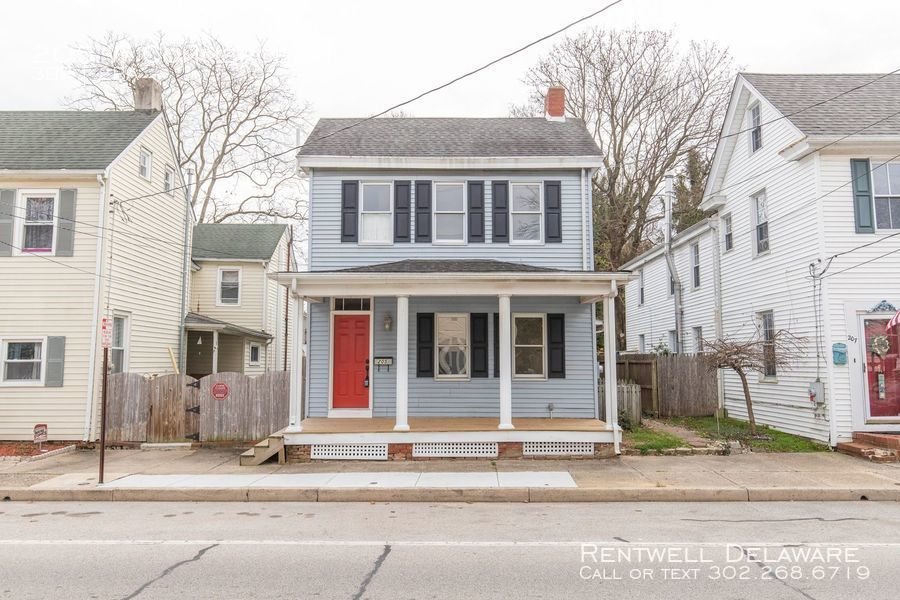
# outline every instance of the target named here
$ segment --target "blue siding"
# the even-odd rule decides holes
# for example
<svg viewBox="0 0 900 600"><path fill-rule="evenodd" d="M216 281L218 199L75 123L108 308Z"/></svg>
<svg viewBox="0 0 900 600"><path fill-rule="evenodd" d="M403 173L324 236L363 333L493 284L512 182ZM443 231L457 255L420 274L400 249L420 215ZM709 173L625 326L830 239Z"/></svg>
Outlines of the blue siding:
<svg viewBox="0 0 900 600"><path fill-rule="evenodd" d="M513 417L548 417L548 403L555 404L554 417L591 418L597 416L593 381L596 364L590 305L582 305L574 298L512 297L512 312L545 312L566 314L566 379L512 380ZM468 381L445 381L415 377L416 312L498 312L498 300L490 297L465 298L410 298L409 351L409 415L417 416L497 417L499 413L499 387L497 378L475 378ZM325 302L311 306L310 327L309 416L326 416L328 408L329 304ZM374 306L374 355L396 357L396 328L389 332L383 330L384 315L389 312L396 321L396 300L392 298L376 298ZM373 369L373 416L394 416L396 371L384 369L380 372ZM489 374L493 373L493 351L490 355ZM493 331L491 326L489 349L493 344Z"/></svg>
<svg viewBox="0 0 900 600"><path fill-rule="evenodd" d="M310 271L328 270L401 260L409 258L432 259L487 258L577 270L582 268L582 217L580 175L579 170L526 172L494 171L401 172L383 171L345 171L316 169L311 183L310 232ZM340 242L340 205L342 180L374 181L379 180L418 180L435 181L495 180L526 181L560 180L562 184L562 212L563 242L540 245L511 245L507 243L492 244L491 239L491 185L485 184L485 242L448 246L418 243L399 243L388 246L359 246L355 243ZM411 235L415 240L414 223Z"/></svg>

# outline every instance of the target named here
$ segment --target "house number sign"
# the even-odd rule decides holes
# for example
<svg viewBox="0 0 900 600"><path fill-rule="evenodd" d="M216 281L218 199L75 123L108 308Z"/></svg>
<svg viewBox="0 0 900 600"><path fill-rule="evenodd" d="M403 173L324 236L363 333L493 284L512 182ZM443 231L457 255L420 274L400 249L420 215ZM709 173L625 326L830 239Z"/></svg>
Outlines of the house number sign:
<svg viewBox="0 0 900 600"><path fill-rule="evenodd" d="M387 357L383 356L381 357L374 357L373 363L378 371L381 371L382 366L386 368L389 373L390 368L393 364L393 357Z"/></svg>

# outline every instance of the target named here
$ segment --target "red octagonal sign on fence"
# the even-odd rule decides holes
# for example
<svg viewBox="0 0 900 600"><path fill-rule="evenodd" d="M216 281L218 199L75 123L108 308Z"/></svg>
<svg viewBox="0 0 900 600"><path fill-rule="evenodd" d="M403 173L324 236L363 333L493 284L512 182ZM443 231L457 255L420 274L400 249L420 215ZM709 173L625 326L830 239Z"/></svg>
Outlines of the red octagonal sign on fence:
<svg viewBox="0 0 900 600"><path fill-rule="evenodd" d="M219 400L224 400L228 397L229 393L229 388L227 384L223 382L218 382L213 385L211 389L211 393L214 399Z"/></svg>

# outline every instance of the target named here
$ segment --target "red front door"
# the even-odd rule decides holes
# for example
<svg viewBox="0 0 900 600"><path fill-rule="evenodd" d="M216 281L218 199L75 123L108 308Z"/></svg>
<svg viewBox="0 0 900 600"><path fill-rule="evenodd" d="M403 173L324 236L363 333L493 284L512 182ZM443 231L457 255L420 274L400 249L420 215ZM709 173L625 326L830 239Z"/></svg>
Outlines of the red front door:
<svg viewBox="0 0 900 600"><path fill-rule="evenodd" d="M334 318L333 379L333 389L332 408L337 409L369 409L369 390L367 386L370 342L369 334L370 328L370 314L356 314L344 315L336 314Z"/></svg>

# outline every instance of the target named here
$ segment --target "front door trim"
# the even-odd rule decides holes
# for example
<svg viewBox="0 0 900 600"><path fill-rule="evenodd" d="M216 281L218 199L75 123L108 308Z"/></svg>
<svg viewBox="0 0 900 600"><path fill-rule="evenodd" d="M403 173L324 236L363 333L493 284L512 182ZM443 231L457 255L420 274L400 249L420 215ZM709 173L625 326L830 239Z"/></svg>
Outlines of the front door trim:
<svg viewBox="0 0 900 600"><path fill-rule="evenodd" d="M863 324L863 318L883 318L890 319L894 313L870 312L873 304L872 300L864 301L857 301L844 302L848 340L848 367L850 371L850 406L852 431L865 432L900 432L900 422L880 419L868 419L868 397L865 376L865 348ZM844 435L841 439L845 437L849 440L849 435Z"/></svg>
<svg viewBox="0 0 900 600"><path fill-rule="evenodd" d="M334 310L333 303L329 301L329 340L328 363L328 418L371 418L373 405L373 379L370 373L370 384L368 390L368 409L333 408L333 401L334 335L335 330L334 315L369 315L369 354L370 360L374 353L374 298L370 298L370 310Z"/></svg>

